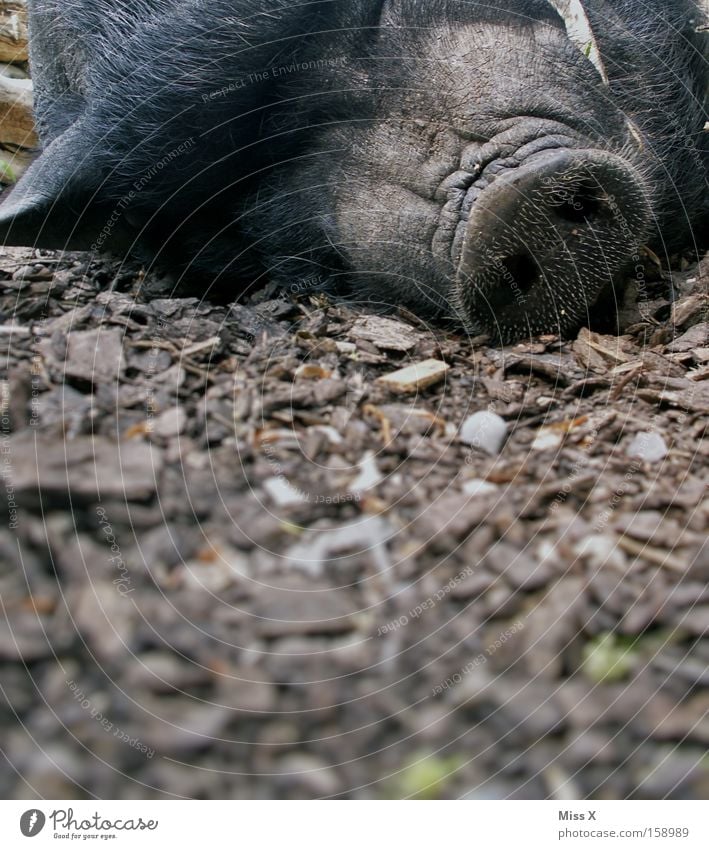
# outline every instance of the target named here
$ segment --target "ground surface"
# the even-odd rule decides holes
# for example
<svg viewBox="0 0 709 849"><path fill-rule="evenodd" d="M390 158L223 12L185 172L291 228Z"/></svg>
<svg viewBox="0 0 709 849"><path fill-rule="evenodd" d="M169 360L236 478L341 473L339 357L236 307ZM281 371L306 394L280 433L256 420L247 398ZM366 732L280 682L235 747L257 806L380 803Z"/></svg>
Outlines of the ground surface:
<svg viewBox="0 0 709 849"><path fill-rule="evenodd" d="M1 454L4 521L0 530L0 744L9 767L0 769L1 797L391 798L415 795L449 798L704 797L709 794L709 578L706 411L709 405L708 266L673 273L678 299L672 307L660 272L621 338L583 333L569 344L551 338L502 350L394 314L395 326L319 296L266 293L233 309L169 295L165 282L87 258L7 250L0 256ZM419 393L400 395L375 381L401 366L433 358L451 366L443 381ZM508 439L497 455L463 444L458 431L472 412L494 412L506 421ZM495 417L477 433L480 446L494 452Z"/></svg>

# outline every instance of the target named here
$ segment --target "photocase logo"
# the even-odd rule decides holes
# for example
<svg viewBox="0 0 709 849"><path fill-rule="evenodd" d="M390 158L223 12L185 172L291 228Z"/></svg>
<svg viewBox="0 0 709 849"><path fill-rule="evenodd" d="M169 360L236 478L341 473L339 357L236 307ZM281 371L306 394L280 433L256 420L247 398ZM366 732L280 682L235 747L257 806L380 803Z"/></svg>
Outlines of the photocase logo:
<svg viewBox="0 0 709 849"><path fill-rule="evenodd" d="M31 809L22 814L20 821L20 827L22 834L26 837L33 837L39 834L45 826L46 818L43 812L37 809Z"/></svg>

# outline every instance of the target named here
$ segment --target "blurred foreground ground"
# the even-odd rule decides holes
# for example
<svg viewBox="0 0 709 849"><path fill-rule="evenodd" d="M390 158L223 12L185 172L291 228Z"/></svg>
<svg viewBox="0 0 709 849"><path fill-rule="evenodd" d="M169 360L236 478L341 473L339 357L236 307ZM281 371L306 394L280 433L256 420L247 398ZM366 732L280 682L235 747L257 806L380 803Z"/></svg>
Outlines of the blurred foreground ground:
<svg viewBox="0 0 709 849"><path fill-rule="evenodd" d="M1 505L6 512L0 530L0 747L8 763L0 771L1 797L101 798L389 798L416 795L447 798L706 798L709 793L709 550L706 543L709 380L709 263L673 274L678 300L672 305L659 273L646 301L626 315L623 337L583 333L567 344L550 338L500 351L399 314L383 320L317 296L265 293L230 308L170 295L166 282L100 260L9 250L0 253ZM402 366L433 358L451 366L444 380L420 393L398 395L375 380ZM466 418L484 409L504 418L509 437L497 455L472 448L457 437ZM483 427L479 443L495 452Z"/></svg>

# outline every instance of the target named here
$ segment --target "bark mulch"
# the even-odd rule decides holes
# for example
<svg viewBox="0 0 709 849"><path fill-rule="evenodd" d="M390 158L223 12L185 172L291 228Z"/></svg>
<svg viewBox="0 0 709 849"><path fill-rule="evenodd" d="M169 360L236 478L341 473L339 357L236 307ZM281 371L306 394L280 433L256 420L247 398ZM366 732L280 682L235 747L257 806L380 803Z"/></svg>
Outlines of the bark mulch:
<svg viewBox="0 0 709 849"><path fill-rule="evenodd" d="M709 570L707 477L709 385L709 262L670 272L648 266L650 283L642 301L622 308L622 335L585 329L571 342L549 336L502 350L399 311L385 317L313 292L298 282L285 294L267 288L233 305L174 295L166 279L88 257L6 249L0 255L0 508L0 694L0 795L5 798L555 798L705 798L709 793Z"/></svg>

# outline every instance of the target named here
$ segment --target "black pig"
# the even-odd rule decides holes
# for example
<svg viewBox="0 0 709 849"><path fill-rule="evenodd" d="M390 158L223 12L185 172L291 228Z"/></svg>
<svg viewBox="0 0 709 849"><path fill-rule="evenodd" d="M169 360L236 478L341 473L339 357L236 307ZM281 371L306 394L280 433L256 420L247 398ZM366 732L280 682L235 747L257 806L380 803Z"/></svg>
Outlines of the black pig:
<svg viewBox="0 0 709 849"><path fill-rule="evenodd" d="M691 0L309 0L300 3L268 0L30 0L31 58L36 87L36 116L44 151L0 209L0 243L138 252L193 278L232 280L235 287L265 277L289 284L304 277L387 304L403 304L424 315L453 317L467 329L507 341L538 332L567 333L584 321L599 296L640 262L639 247L651 237L676 244L691 237L707 198L706 48L699 5Z"/></svg>

